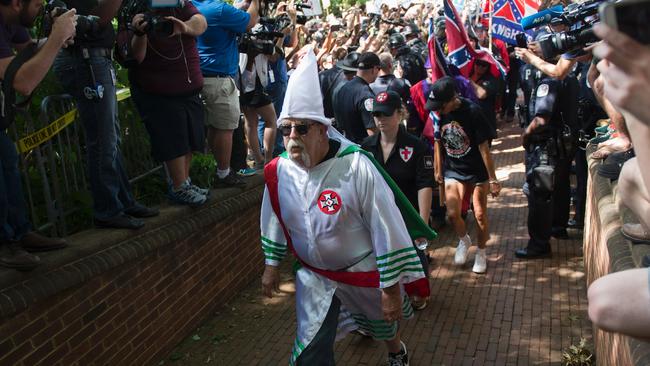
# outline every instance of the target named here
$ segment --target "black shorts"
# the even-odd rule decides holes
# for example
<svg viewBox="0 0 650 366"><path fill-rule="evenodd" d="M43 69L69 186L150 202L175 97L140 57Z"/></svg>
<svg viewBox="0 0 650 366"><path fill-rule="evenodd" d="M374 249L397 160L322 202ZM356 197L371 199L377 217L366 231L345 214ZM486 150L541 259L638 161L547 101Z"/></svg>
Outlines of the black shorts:
<svg viewBox="0 0 650 366"><path fill-rule="evenodd" d="M194 151L204 152L205 148L204 110L202 102L198 94L186 96L163 96L148 94L132 86L131 90L134 102L150 136L152 155L156 161L162 162L172 160Z"/></svg>
<svg viewBox="0 0 650 366"><path fill-rule="evenodd" d="M256 90L246 93L240 96L240 106L245 107L259 108L274 103L270 97L267 93L262 90Z"/></svg>

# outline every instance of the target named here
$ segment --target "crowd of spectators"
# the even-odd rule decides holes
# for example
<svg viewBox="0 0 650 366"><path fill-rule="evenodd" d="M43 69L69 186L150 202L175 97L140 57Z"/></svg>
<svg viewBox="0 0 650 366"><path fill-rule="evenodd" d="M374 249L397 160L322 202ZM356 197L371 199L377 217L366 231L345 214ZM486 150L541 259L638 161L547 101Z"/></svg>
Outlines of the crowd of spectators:
<svg viewBox="0 0 650 366"><path fill-rule="evenodd" d="M394 8L383 5L376 14L354 5L340 14L304 19L294 1L271 4L253 0L228 4L219 0L180 1L181 7L150 10L170 23L169 34L156 31L151 15L139 12L114 32L111 22L125 1L115 0L80 1L64 0L70 10L55 17L49 39L41 42L35 56L18 67L13 88L22 94L30 94L52 66L67 92L75 98L85 130L88 171L96 227L138 229L159 212L135 201L122 162L112 53L117 39L117 58L127 66L133 100L150 137L152 156L166 167L169 199L173 203L194 206L205 204L211 188L194 186L189 175L193 152L211 151L217 163L214 187L237 187L283 150L281 135L276 132L276 121L281 112L288 79L306 51L315 50L325 114L346 137L370 150L397 182L425 221L439 228L448 216L460 240L454 262L464 264L471 244L463 219L470 208L477 219L480 231L474 272L486 272L485 249L489 236L486 213L488 195L497 196L500 190L489 151L492 140L498 137L500 124L513 122L517 109L526 156L526 183L523 189L529 200L529 244L515 253L519 258L532 259L550 255L550 237L567 238L567 228L581 228L585 218L587 145L598 145L592 157L605 160L598 173L619 182L621 201L638 216L638 222L623 225L623 234L635 243L650 243L650 177L646 167L650 134L650 110L646 102L650 94L649 49L622 33L599 24L593 29L603 41L590 48L574 50L557 57L545 57L536 43L549 32L564 32L569 25L557 24L539 30L526 48L513 47L491 36L485 23L465 13L462 17L472 48L492 54L491 60L475 58L466 76L448 60L441 77L429 43L448 53L445 18L440 4L420 3ZM2 177L0 184L2 230L0 239L7 244L0 265L23 270L37 267L39 258L27 252L64 248L64 240L46 238L32 231L28 224L14 145L4 131L0 131ZM618 302L622 296L650 299L646 269L606 276L590 286L590 314L597 326L646 338L650 315L644 302ZM0 38L0 72L4 75L17 52L32 42L27 32L43 7L41 0L0 0L2 31ZM241 46L243 36L268 31L268 18L276 19L269 47ZM75 34L76 14L97 15L101 30L93 34ZM569 175L573 163L578 181L572 198ZM569 219L571 200L575 201L575 216ZM544 1L539 10L554 5L553 1ZM414 299L420 307L426 306L426 299ZM428 260L423 250L419 252L423 264Z"/></svg>

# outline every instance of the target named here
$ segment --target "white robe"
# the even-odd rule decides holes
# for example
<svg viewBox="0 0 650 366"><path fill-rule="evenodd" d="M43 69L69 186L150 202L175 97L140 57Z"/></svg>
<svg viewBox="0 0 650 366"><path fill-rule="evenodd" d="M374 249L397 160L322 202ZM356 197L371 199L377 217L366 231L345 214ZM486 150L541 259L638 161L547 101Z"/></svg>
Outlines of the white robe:
<svg viewBox="0 0 650 366"><path fill-rule="evenodd" d="M341 312L339 318L339 338L352 330L359 328L369 333L376 339L394 339L398 324L384 322L381 304L381 289L400 283L412 282L424 276L423 270L391 190L371 161L360 152L330 159L309 170L304 170L287 158L279 158L277 171L280 212L293 243L294 249L302 260L313 267L334 271L365 272L379 269L380 277L379 288L356 287L330 280L304 267L298 270L296 277L296 306L298 329L291 360L291 364L312 340L320 328L330 306L334 293L341 301ZM262 245L268 265L277 266L287 252L287 240L272 208L268 188L264 194L261 212ZM404 318L412 316L413 311L402 287ZM339 154L348 146L341 145Z"/></svg>

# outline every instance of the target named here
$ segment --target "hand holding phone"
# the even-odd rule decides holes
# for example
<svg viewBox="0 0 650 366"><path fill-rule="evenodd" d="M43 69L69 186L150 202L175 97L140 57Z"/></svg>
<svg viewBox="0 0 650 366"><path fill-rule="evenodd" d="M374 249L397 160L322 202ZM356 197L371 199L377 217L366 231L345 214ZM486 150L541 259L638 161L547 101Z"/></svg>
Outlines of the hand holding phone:
<svg viewBox="0 0 650 366"><path fill-rule="evenodd" d="M648 25L650 22L650 0L627 0L618 2L608 2L601 5L599 11L601 21L610 27L618 30L626 34L637 41L643 44L650 44L650 28Z"/></svg>

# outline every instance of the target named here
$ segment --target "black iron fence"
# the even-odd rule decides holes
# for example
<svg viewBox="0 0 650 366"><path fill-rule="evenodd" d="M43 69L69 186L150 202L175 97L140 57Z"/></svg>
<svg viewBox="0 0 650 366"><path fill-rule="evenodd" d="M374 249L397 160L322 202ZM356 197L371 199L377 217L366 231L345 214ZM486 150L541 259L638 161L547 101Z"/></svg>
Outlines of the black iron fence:
<svg viewBox="0 0 650 366"><path fill-rule="evenodd" d="M92 217L91 207L92 201L87 185L86 152L83 125L78 119L73 98L68 95L46 96L42 101L38 118L33 117L28 110L19 110L17 118L18 122L10 128L10 136L14 137L20 154L20 166L23 176L24 195L27 202L31 221L35 229L55 235L64 236L90 226ZM121 150L124 157L126 168L137 197L150 203L160 199L160 194L151 194L152 190L159 192L164 183L159 177L163 167L152 160L148 135L129 97L128 88L118 92L119 108L118 116L121 126Z"/></svg>

